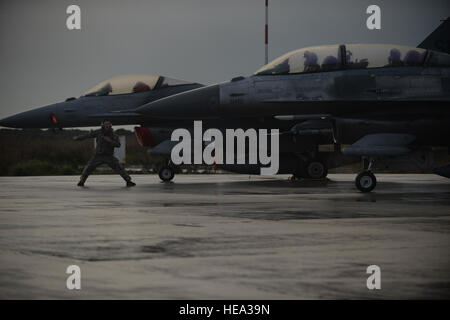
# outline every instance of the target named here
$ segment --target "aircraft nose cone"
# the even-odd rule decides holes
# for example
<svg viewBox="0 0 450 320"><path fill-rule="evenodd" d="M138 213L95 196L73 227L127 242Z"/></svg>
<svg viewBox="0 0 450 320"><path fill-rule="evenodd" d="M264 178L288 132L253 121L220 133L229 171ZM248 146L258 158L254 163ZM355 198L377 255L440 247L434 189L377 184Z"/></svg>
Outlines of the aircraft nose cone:
<svg viewBox="0 0 450 320"><path fill-rule="evenodd" d="M25 123L19 115L15 115L13 116L7 117L1 120L0 121L0 126L7 127L16 128L20 128L22 123Z"/></svg>
<svg viewBox="0 0 450 320"><path fill-rule="evenodd" d="M0 126L6 127L17 128L47 128L52 126L52 122L51 115L53 114L54 110L53 106L44 107L20 113L0 120Z"/></svg>
<svg viewBox="0 0 450 320"><path fill-rule="evenodd" d="M219 85L212 85L178 94L149 103L137 109L136 112L155 118L180 119L216 118L219 116L220 95L219 94Z"/></svg>
<svg viewBox="0 0 450 320"><path fill-rule="evenodd" d="M4 127L8 127L8 118L3 118L5 119L1 119L0 122L0 126Z"/></svg>

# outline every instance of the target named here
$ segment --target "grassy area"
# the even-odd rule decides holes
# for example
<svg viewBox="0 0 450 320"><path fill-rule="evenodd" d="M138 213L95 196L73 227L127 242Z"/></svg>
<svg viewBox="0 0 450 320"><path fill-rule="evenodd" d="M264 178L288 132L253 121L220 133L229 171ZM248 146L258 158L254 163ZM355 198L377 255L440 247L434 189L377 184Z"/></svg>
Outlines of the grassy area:
<svg viewBox="0 0 450 320"><path fill-rule="evenodd" d="M81 141L73 141L72 137L88 132L81 130L66 130L54 132L50 130L28 129L22 130L0 129L0 176L60 175L80 175L82 170L94 152L94 144L92 138ZM115 133L126 137L126 156L127 160L126 167L133 174L158 172L165 162L162 158L148 156L146 148L141 147L138 143L133 132L119 128ZM188 165L175 168L180 173L211 173L215 172L211 166L193 165ZM440 148L435 150L435 156L437 164L442 164L449 162L447 148ZM360 171L360 163L330 170L329 173L347 173ZM99 174L112 173L108 167L101 167L93 173Z"/></svg>
<svg viewBox="0 0 450 320"><path fill-rule="evenodd" d="M54 132L50 130L28 129L22 130L0 129L0 176L61 175L79 175L94 152L94 146L93 139L88 139L81 141L73 141L72 137L88 132L81 130L66 130ZM165 163L161 157L149 157L146 149L138 144L133 132L119 128L115 133L126 137L126 143L127 167L138 167L142 170L131 170L132 174L141 173L153 173L158 172L160 167ZM196 166L184 166L178 171L188 173L197 173L200 168L202 172L209 172L213 168L202 166ZM108 167L102 166L93 173L98 174L112 173Z"/></svg>

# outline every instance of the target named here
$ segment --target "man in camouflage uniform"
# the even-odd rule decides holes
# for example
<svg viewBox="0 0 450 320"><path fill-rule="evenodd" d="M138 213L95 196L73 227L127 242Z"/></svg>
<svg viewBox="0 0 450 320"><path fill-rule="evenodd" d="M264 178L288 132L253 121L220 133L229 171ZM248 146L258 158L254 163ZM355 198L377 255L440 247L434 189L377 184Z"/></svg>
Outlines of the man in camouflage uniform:
<svg viewBox="0 0 450 320"><path fill-rule="evenodd" d="M98 166L105 163L111 167L115 172L121 175L126 182L127 187L135 186L135 183L131 181L131 177L127 173L119 162L117 158L114 157L114 148L120 147L120 142L118 136L113 131L111 121L103 120L101 129L93 131L84 135L74 137L73 139L77 141L89 138L96 138L96 148L94 156L89 161L82 173L78 186L82 187L88 177L95 169Z"/></svg>

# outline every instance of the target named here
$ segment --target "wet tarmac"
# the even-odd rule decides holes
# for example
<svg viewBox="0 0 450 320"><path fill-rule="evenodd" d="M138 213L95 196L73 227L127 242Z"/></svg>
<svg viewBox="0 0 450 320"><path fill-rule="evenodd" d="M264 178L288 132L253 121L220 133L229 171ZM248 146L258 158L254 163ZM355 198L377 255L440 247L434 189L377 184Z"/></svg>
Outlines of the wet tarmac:
<svg viewBox="0 0 450 320"><path fill-rule="evenodd" d="M376 191L370 194L362 194L354 189L354 175L331 174L328 181L288 181L286 176L271 178L241 175L177 175L174 183L161 183L155 175L138 175L134 177L138 187L127 189L119 176L98 175L90 177L85 188L75 187L78 177L71 176L49 177L0 177L0 298L63 299L123 298L129 299L371 299L450 298L450 184L448 180L434 175L377 175L379 182ZM67 290L66 285L66 267L77 264L81 269L81 290ZM366 267L377 264L381 269L381 290L368 290Z"/></svg>

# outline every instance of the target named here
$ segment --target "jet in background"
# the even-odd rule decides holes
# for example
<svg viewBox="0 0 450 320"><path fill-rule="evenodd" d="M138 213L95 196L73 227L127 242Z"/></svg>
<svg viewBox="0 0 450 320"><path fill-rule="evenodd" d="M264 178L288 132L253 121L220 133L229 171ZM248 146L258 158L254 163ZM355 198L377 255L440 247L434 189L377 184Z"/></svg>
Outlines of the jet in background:
<svg viewBox="0 0 450 320"><path fill-rule="evenodd" d="M203 87L201 84L184 81L158 75L133 74L114 77L98 84L78 98L69 98L65 101L23 112L0 120L0 126L16 128L49 128L58 129L70 127L98 126L102 119L108 118L116 125L122 125L139 124L145 121L143 116L132 112L138 107L155 100L192 89Z"/></svg>
<svg viewBox="0 0 450 320"><path fill-rule="evenodd" d="M114 125L142 125L135 127L135 133L139 143L143 146L150 148L150 155L162 155L170 158L170 149L173 145L170 141L171 132L176 128L182 126L178 121L167 121L153 120L134 112L137 107L158 99L182 92L202 87L204 85L158 75L134 74L118 76L104 81L95 86L78 98L69 98L65 101L23 112L0 120L0 126L16 128L50 128L54 130L71 127L83 127L98 126L103 119L110 119ZM173 179L173 170L169 166L161 168L159 175L162 180Z"/></svg>
<svg viewBox="0 0 450 320"><path fill-rule="evenodd" d="M450 123L450 54L427 49L427 44L436 49L436 44L449 43L450 21L448 19L417 48L398 45L366 44L341 44L312 47L292 51L264 66L249 77L237 77L228 82L209 86L178 94L149 103L136 109L136 113L154 119L177 120L206 120L220 122L220 128L278 128L284 133L280 148L280 173L290 173L302 177L320 178L326 176L328 168L339 166L347 159L363 159L364 170L358 174L355 180L356 187L363 192L369 192L376 187L376 178L372 171L379 168L409 170L425 170L433 166L432 146L449 147ZM223 169L243 173L259 173L259 167L255 165L221 165ZM434 170L437 173L450 178L450 164ZM334 144L334 152L321 152L319 147L323 144Z"/></svg>

